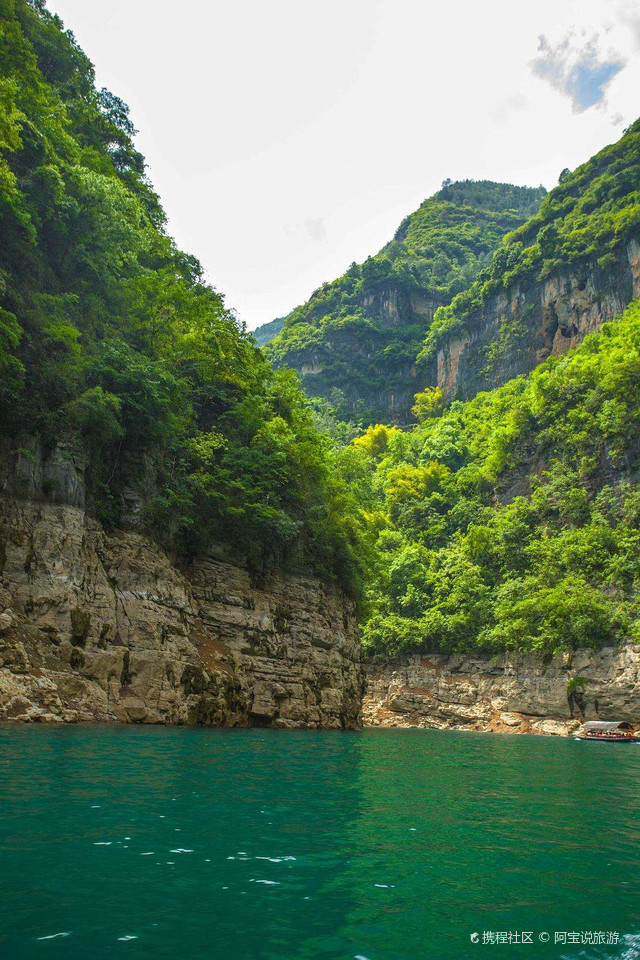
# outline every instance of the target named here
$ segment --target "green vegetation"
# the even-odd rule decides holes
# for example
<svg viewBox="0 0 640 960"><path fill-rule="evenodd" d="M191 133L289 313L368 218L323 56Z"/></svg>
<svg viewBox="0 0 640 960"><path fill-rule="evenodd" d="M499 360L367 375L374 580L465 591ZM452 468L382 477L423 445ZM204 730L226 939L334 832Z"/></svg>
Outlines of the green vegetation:
<svg viewBox="0 0 640 960"><path fill-rule="evenodd" d="M587 677L579 676L574 676L567 682L567 700L571 717L573 717L576 706L583 718L585 714L585 693L589 680Z"/></svg>
<svg viewBox="0 0 640 960"><path fill-rule="evenodd" d="M430 359L450 336L470 329L489 297L518 283L526 287L561 270L571 269L579 277L588 267L608 271L614 270L626 243L633 238L640 241L640 120L636 120L617 143L611 144L573 172L563 171L559 185L544 198L537 212L524 224L507 235L488 266L480 271L474 283L437 311L424 343L420 359ZM513 331L505 330L504 336L513 336Z"/></svg>
<svg viewBox="0 0 640 960"><path fill-rule="evenodd" d="M278 318L260 326L251 332L258 346L262 347L274 339L281 330L284 323L284 318Z"/></svg>
<svg viewBox="0 0 640 960"><path fill-rule="evenodd" d="M358 519L327 442L313 427L313 416L291 371L274 372L252 340L226 309L221 295L204 283L199 262L178 250L165 231L165 218L132 138L135 133L125 104L107 90L95 90L93 67L58 19L47 12L41 0L0 0L0 395L3 437L18 448L26 432L37 435L47 449L60 442L89 451L88 480L98 516L106 525L119 522L122 485L139 483L147 492L147 527L160 539L189 553L217 538L244 551L256 565L272 557L301 559L355 587L359 571Z"/></svg>
<svg viewBox="0 0 640 960"><path fill-rule="evenodd" d="M285 318L280 334L268 344L266 353L276 365L286 364L300 370L311 364L316 372L303 376L303 383L310 393L329 399L339 417L346 419L356 418L363 424L381 417L410 421L412 389L407 390L416 356L436 308L470 285L480 270L489 265L492 254L506 233L517 228L537 209L545 188L528 188L483 181L466 181L446 184L401 224L393 240L374 257L369 257L362 265L352 264L344 275L332 283L324 284L309 300Z"/></svg>
<svg viewBox="0 0 640 960"><path fill-rule="evenodd" d="M437 387L415 393L414 358L438 304L424 355L452 330L464 327L489 296L517 281L537 282L562 266L580 278L584 265L611 272L640 225L640 120L615 144L572 173L537 207L544 191L487 182L449 183L404 221L390 245L331 284L326 284L283 322L268 351L276 364L314 365L311 383L323 397L309 404L292 369L273 369L214 289L203 282L201 266L168 238L162 208L148 180L125 103L106 90L96 91L91 63L40 0L0 0L0 439L25 455L30 434L50 450L59 445L88 453L90 501L106 526L120 523L123 489L132 485L144 492L146 528L160 541L189 555L217 540L241 550L257 570L273 560L309 564L357 593L366 574L364 640L369 651L559 650L639 638L636 607L640 573L640 375L640 301L566 357L549 360L529 375L447 409ZM494 364L513 340L526 336L525 311L507 323L485 359ZM413 430L377 424L358 435L374 413L419 421ZM82 646L86 625L75 617L73 640ZM581 689L576 677L567 693L577 704Z"/></svg>
<svg viewBox="0 0 640 960"><path fill-rule="evenodd" d="M465 403L455 402L439 416L436 390L419 396L423 423L410 432L380 425L370 428L343 454L367 518L374 562L367 589L368 610L363 635L370 652L499 650L508 649L552 651L639 639L637 594L640 581L640 492L634 482L640 463L640 301L633 303L618 322L608 324L565 357L550 359L530 374Z"/></svg>

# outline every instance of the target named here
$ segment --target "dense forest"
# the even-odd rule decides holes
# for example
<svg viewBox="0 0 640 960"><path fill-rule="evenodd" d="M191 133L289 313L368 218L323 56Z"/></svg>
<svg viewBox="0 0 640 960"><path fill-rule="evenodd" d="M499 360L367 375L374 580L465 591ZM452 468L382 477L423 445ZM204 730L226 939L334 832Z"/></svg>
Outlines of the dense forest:
<svg viewBox="0 0 640 960"><path fill-rule="evenodd" d="M323 286L285 318L280 331L267 346L267 353L276 366L286 364L301 371L306 392L330 402L339 418L365 424L380 417L406 423L411 420L412 395L420 385L416 378L415 361L436 309L470 286L480 270L489 266L493 252L504 237L535 212L546 190L482 181L444 183L442 189L402 222L391 242L361 265L353 263L343 276ZM267 325L256 332L261 341L272 332Z"/></svg>
<svg viewBox="0 0 640 960"><path fill-rule="evenodd" d="M640 460L640 302L634 303L617 323L607 324L566 357L550 359L527 376L443 410L437 391L427 391L416 399L421 424L410 433L382 425L371 427L344 453L367 512L375 559L367 589L368 611L362 634L368 650L387 653L420 649L438 651L537 649L547 651L617 642L638 635L637 587L640 576L640 493L636 484Z"/></svg>
<svg viewBox="0 0 640 960"><path fill-rule="evenodd" d="M19 449L27 433L39 437L44 447L79 447L88 452L88 479L97 517L107 526L119 523L122 485L144 480L147 488L145 524L162 542L191 553L217 538L245 552L256 565L272 557L304 559L354 590L359 576L358 517L325 438L320 436L293 372L274 371L216 291L204 283L200 263L177 248L165 230L165 217L133 141L134 130L126 104L107 90L96 90L91 62L40 0L1 0L0 47L0 395L3 443Z"/></svg>
<svg viewBox="0 0 640 960"><path fill-rule="evenodd" d="M607 324L564 358L552 358L534 370L472 400L445 405L440 389L432 386L416 396L414 411L421 424L409 433L378 424L352 443L367 465L359 480L373 540L374 567L367 586L368 611L363 633L369 650L391 652L408 649L446 650L556 649L613 643L638 635L637 587L640 576L640 500L637 483L640 455L640 303L636 300L617 323ZM525 289L562 269L581 281L590 265L597 283L618 276L619 263L640 240L640 121L636 121L620 139L573 172L564 171L558 184L527 223L507 236L473 285L436 313L422 353L429 354L448 336L471 328L488 298L519 281ZM505 318L501 335L513 332L518 316Z"/></svg>

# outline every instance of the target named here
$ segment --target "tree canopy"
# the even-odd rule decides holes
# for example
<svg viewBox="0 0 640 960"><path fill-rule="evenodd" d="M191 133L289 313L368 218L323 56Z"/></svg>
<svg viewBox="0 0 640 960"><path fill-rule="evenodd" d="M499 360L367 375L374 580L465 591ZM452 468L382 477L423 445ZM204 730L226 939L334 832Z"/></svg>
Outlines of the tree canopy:
<svg viewBox="0 0 640 960"><path fill-rule="evenodd" d="M135 133L127 106L110 91L96 89L92 65L62 23L37 0L0 0L0 396L3 436L18 447L26 431L39 437L45 447L76 445L89 453L87 479L98 519L109 526L121 522L123 486L137 483L145 493L145 526L162 541L190 553L218 540L234 546L259 565L271 558L309 564L357 590L359 565L357 510L349 510L349 492L334 467L330 445L314 428L313 415L291 371L274 372L217 291L205 283L199 262L178 249L165 231L165 217L133 140Z"/></svg>
<svg viewBox="0 0 640 960"><path fill-rule="evenodd" d="M353 442L349 457L358 456L357 468L351 467L366 515L374 560L367 585L367 612L362 633L369 652L391 654L404 651L538 650L549 653L562 649L617 643L630 637L640 640L637 597L640 580L640 493L636 484L640 458L640 301L634 302L618 322L607 324L565 357L548 360L529 374L465 403L457 401L439 415L431 416L432 407L417 428L409 432L378 425Z"/></svg>

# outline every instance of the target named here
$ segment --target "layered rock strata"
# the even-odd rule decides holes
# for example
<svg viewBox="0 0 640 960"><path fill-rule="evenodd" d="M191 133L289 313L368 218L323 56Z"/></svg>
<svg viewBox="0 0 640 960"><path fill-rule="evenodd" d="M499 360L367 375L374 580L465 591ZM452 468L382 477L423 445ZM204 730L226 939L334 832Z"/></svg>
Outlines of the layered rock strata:
<svg viewBox="0 0 640 960"><path fill-rule="evenodd" d="M108 534L86 512L82 461L62 449L45 458L35 446L32 453L5 461L0 512L0 720L47 721L107 721L303 727L358 727L361 714L362 672L356 619L352 605L339 589L305 573L272 572L257 580L241 562L217 550L184 564L139 532L125 529Z"/></svg>
<svg viewBox="0 0 640 960"><path fill-rule="evenodd" d="M640 244L632 239L620 252L615 266L604 269L594 263L556 273L545 280L525 285L517 283L488 299L468 320L463 333L452 334L444 342L424 372L426 381L440 386L446 397L469 399L480 391L490 389L532 369L551 355L560 355L577 346L587 334L597 331L605 322L615 319L640 293Z"/></svg>
<svg viewBox="0 0 640 960"><path fill-rule="evenodd" d="M500 655L492 658L477 656L415 655L388 662L370 663L367 668L367 685L364 702L364 724L387 726L408 726L524 733L565 734L575 731L584 719L619 720L640 723L640 646L629 644L625 646L558 654L550 659L540 654Z"/></svg>

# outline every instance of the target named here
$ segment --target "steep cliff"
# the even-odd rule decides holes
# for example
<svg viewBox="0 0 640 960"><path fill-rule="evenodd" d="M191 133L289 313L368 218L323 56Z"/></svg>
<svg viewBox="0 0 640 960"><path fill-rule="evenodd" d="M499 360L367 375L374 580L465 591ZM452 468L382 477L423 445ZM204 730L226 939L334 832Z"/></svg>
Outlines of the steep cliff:
<svg viewBox="0 0 640 960"><path fill-rule="evenodd" d="M617 253L615 264L602 268L595 260L583 263L579 270L559 270L551 276L528 285L517 283L489 297L478 314L469 321L464 335L447 338L437 351L435 361L423 368L426 381L439 385L447 398L471 397L529 371L550 356L560 355L577 346L587 334L598 330L602 324L615 318L633 300L640 296L640 241L631 238Z"/></svg>
<svg viewBox="0 0 640 960"><path fill-rule="evenodd" d="M328 586L309 574L277 571L257 577L223 549L184 562L170 556L141 532L117 530L108 534L86 513L83 474L86 464L61 447L45 458L36 443L6 467L0 517L0 720L105 721L306 727L358 727L361 713L362 678L358 632L353 606L336 587Z"/></svg>
<svg viewBox="0 0 640 960"><path fill-rule="evenodd" d="M549 356L565 353L640 296L640 121L636 121L619 141L606 148L572 173L565 172L559 185L545 197L538 212L504 239L489 267L480 272L474 284L436 312L418 360L424 381L440 387L448 399L471 397L529 371Z"/></svg>
<svg viewBox="0 0 640 960"><path fill-rule="evenodd" d="M178 249L166 230L166 217L145 172L127 105L109 91L96 89L93 66L59 19L40 2L9 0L2 5L0 39L0 420L2 668L0 717L357 726L360 708L360 665L352 596L358 593L358 519L348 511L348 494L293 374L273 369L214 288L205 282L199 261Z"/></svg>
<svg viewBox="0 0 640 960"><path fill-rule="evenodd" d="M284 319L281 332L269 343L266 352L276 365L285 364L299 370L307 394L330 400L340 417L368 422L410 422L414 394L426 383L414 360L437 309L470 284L507 232L519 226L535 211L545 191L486 181L448 183L401 223L392 241L361 265L352 264L344 276L322 287ZM269 333L268 325L256 332L259 338Z"/></svg>
<svg viewBox="0 0 640 960"><path fill-rule="evenodd" d="M493 657L478 655L413 655L391 661L373 662L368 665L364 710L365 723L386 726L412 726L545 734L565 734L576 730L584 719L625 720L632 723L640 723L640 648L634 643L619 647L605 647L600 650L565 651L552 657L535 654L500 654Z"/></svg>

